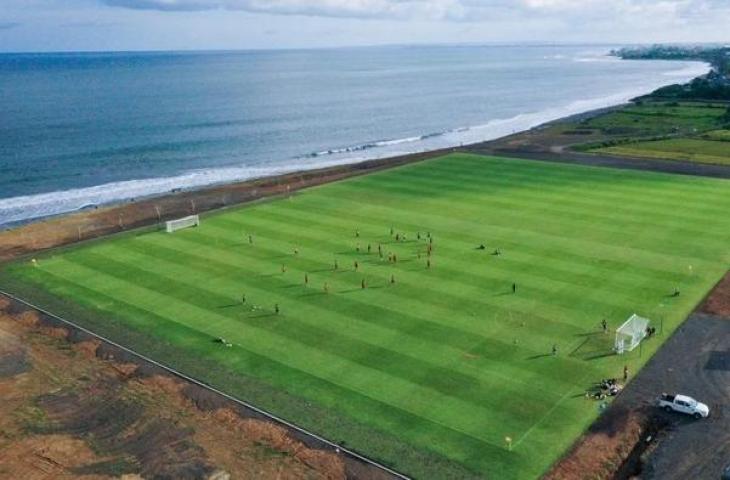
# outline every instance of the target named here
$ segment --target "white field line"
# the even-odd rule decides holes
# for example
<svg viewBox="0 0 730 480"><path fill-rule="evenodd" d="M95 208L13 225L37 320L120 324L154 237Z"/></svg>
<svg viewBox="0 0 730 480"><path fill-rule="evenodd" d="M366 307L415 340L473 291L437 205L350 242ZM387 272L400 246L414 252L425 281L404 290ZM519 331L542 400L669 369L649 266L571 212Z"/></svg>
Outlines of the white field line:
<svg viewBox="0 0 730 480"><path fill-rule="evenodd" d="M208 390L270 419L289 428L319 441L329 446L337 453L343 453L358 460L382 470L401 480L412 480L411 478L386 466L326 439L318 435L260 408L241 400L172 368L98 334L79 325L63 318L7 292L0 290L0 294L23 304L61 322L141 359L162 369L186 381Z"/></svg>
<svg viewBox="0 0 730 480"><path fill-rule="evenodd" d="M514 444L514 449L539 425L552 414L555 410L566 398L573 393L575 387L571 387L561 398L536 422L524 433L520 437ZM583 379L581 379L581 383L583 383Z"/></svg>

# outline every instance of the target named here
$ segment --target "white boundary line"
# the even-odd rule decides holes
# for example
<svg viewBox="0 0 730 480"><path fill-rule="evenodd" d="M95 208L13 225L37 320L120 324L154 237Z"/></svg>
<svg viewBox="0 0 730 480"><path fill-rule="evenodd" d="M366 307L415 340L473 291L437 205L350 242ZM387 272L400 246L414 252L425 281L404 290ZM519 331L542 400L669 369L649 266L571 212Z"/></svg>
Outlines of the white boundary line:
<svg viewBox="0 0 730 480"><path fill-rule="evenodd" d="M401 480L412 480L411 478L388 467L353 451L341 446L299 426L251 404L239 399L187 375L173 368L163 364L133 350L117 343L73 322L67 320L46 310L5 291L0 290L0 294L25 305L61 322L141 359L193 384L215 393L223 397L289 428L319 441L329 446L337 453L343 453L386 472Z"/></svg>

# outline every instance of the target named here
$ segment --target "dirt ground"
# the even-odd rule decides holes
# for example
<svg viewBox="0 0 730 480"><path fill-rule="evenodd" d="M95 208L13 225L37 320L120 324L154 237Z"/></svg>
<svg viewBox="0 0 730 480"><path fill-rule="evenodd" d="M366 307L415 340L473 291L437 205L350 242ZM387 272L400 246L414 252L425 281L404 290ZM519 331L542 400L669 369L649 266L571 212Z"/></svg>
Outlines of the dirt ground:
<svg viewBox="0 0 730 480"><path fill-rule="evenodd" d="M544 478L550 480L615 479L639 478L649 480L688 480L717 479L725 465L730 464L730 329L730 271L697 310L671 337L573 448ZM712 412L708 419L696 420L680 414L668 414L656 408L653 403L662 392L690 395L709 406Z"/></svg>
<svg viewBox="0 0 730 480"><path fill-rule="evenodd" d="M730 317L730 272L719 282L708 297L703 303L700 308L700 312L710 314L728 317Z"/></svg>
<svg viewBox="0 0 730 480"><path fill-rule="evenodd" d="M285 429L264 421L242 417L230 409L200 410L184 393L186 384L165 376L140 376L134 364L118 364L97 358L98 341L90 341L74 344L67 340L63 329L43 327L33 312L9 313L5 299L0 301L0 478L31 480L51 480L72 478L97 479L123 478L129 480L143 478L178 479L337 479L354 478L340 455L309 448L289 435Z"/></svg>

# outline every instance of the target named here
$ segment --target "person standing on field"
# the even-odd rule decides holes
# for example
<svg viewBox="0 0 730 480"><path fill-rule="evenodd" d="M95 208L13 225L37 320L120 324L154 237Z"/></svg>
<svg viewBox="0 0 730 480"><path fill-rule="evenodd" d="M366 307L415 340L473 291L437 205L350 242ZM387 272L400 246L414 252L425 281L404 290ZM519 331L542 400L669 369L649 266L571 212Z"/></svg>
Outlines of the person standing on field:
<svg viewBox="0 0 730 480"><path fill-rule="evenodd" d="M558 348L556 344L553 344L552 349L552 356L557 356L558 350Z"/></svg>
<svg viewBox="0 0 730 480"><path fill-rule="evenodd" d="M628 366L626 365L624 365L623 372L623 378L624 382L627 382L629 374Z"/></svg>
<svg viewBox="0 0 730 480"><path fill-rule="evenodd" d="M512 293L515 294L517 289L517 287L516 283L513 283L512 286Z"/></svg>
<svg viewBox="0 0 730 480"><path fill-rule="evenodd" d="M277 316L280 312L280 308L278 303L276 303L275 306L275 313Z"/></svg>
<svg viewBox="0 0 730 480"><path fill-rule="evenodd" d="M601 322L603 333L606 334L608 330L607 327L607 322L605 318L601 320Z"/></svg>

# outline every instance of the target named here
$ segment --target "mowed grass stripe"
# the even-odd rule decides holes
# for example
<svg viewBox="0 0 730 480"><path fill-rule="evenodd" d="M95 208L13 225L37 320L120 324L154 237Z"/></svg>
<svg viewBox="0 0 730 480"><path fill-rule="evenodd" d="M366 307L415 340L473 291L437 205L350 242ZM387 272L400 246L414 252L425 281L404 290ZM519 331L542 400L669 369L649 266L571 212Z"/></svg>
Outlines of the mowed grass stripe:
<svg viewBox="0 0 730 480"><path fill-rule="evenodd" d="M358 301L354 295L341 299L343 305L338 313L343 318L354 318L347 311L364 311L361 315L366 322L387 328L400 335L416 336L420 342L433 342L451 346L457 352L465 353L465 349L488 348L493 353L483 356L500 362L506 374L510 374L511 366L504 366L504 362L528 358L542 352L527 349L524 344L517 348L513 345L498 341L493 338L459 329L454 323L429 323L422 317L416 317L406 313L398 314L397 321L383 321L391 316L393 310L377 307L382 303L389 302ZM324 296L318 289L305 289L296 284L291 284L289 279L279 275L267 275L265 279L251 273L267 268L259 265L241 265L235 262L220 262L196 251L185 256L187 266L195 270L196 277L208 270L211 275L220 276L231 268L237 271L241 278L257 278L256 282L268 282L273 292L296 287L307 290L296 299L298 305L305 302L312 303ZM167 259L170 263L169 268L175 269L175 259L185 255L185 249L175 249L147 243L135 248L141 253L150 253L159 259ZM561 380L555 373L554 368L540 368L539 374L559 384ZM381 296L387 289L368 290L369 295ZM328 312L319 310L311 313L320 319ZM239 290L231 291L232 301L236 301ZM352 291L360 293L361 289L357 285L353 285ZM326 308L331 310L333 305L327 304ZM285 295L291 298L291 293L287 291ZM433 345L428 347L427 351L437 346ZM514 374L520 371L515 367ZM524 374L529 372L522 371L518 373ZM561 361L573 361L567 359Z"/></svg>
<svg viewBox="0 0 730 480"><path fill-rule="evenodd" d="M456 430L494 445L500 444L501 437L492 433L495 424L502 424L514 414L477 405L467 396L475 393L480 385L472 378L460 379L455 372L441 371L434 367L384 348L377 349L344 337L332 331L299 328L294 317L268 315L266 320L257 322L242 316L229 323L225 314L214 314L215 322L201 329L215 339L218 331L228 339L246 341L249 346L260 340L278 347L273 353L280 359L287 351L294 365L298 364L297 358L319 358L315 369L308 366L302 369L308 373L382 401L383 385L409 393L403 397L384 402L398 407L441 424L460 425ZM201 289L192 283L177 282L172 278L159 276L103 257L85 256L83 261L77 261L74 265L97 272L99 277L108 280L107 285L149 298L151 293L164 294L168 287L174 287L175 296L167 295L167 299L171 304L184 305L190 316L198 315L227 301L227 297L217 296L211 291L206 291L206 298L214 300L215 305L207 305L193 300L200 298ZM522 401L520 407L525 431L531 426L529 411L546 412L545 403ZM436 404L441 405L453 414L446 418L437 410L428 407ZM237 334L240 328L235 321L245 322L248 327L244 336ZM272 321L287 321L286 328L276 328ZM420 373L431 380L432 385L422 384ZM105 261L111 269L98 269ZM124 278L135 278L134 285ZM105 271L113 271L115 275L107 275Z"/></svg>
<svg viewBox="0 0 730 480"><path fill-rule="evenodd" d="M381 224L393 224L401 230L408 224L412 225L414 231L433 231L437 240L445 235L458 238L473 238L495 245L493 238L499 237L510 243L514 241L548 246L568 257L573 256L582 256L589 258L593 254L593 260L622 261L628 266L649 270L677 272L681 270L675 260L676 254L669 259L666 254L650 250L633 248L602 242L596 242L592 239L581 239L587 233L583 230L574 230L566 229L559 235L544 232L531 226L530 228L512 224L504 220L500 220L500 224L480 220L455 218L454 213L447 210L429 211L424 213L422 205L412 207L402 202L397 202L400 207L391 207L384 203L376 203L374 197L368 201L368 215L360 215L357 210L362 208L362 203L345 199L339 200L337 209L342 215L344 210L349 218L364 222L373 222L375 218L382 218ZM693 256L698 249L696 244L683 253L685 262L691 262L713 264L708 260L703 260ZM333 202L322 202L317 205L318 209L329 214L333 209ZM485 227L490 230L480 238L475 233ZM620 239L627 241L633 237L618 232ZM409 212L409 216L403 218L398 213L405 210ZM439 228L431 228L435 219L439 219ZM269 205L262 205L262 209L273 208ZM672 265L671 270L664 270L666 265ZM292 208L297 202L291 200ZM402 218L402 223L398 224L397 220ZM473 249L479 243L469 246ZM478 225L484 226L479 230Z"/></svg>
<svg viewBox="0 0 730 480"><path fill-rule="evenodd" d="M670 174L650 174L651 179L643 172L607 168L548 164L538 165L526 165L524 160L464 155L461 159L451 155L447 160L434 160L421 165L406 165L390 172L380 172L374 175L358 178L355 182L379 181L382 177L403 178L408 183L419 176L445 178L460 177L468 187L476 181L489 182L495 187L508 187L513 190L515 186L530 192L535 185L549 197L555 192L565 193L579 197L586 195L612 204L636 195L646 198L647 205L661 209L677 205L677 198L688 199L689 203L682 202L681 206L687 205L693 209L692 213L707 220L711 220L710 214L721 213L721 206L703 204L702 197L709 194L724 194L724 187L714 180L700 177L682 177ZM472 157L460 167L455 165L468 156ZM498 195L507 193L499 190ZM604 203L596 207L606 207Z"/></svg>
<svg viewBox="0 0 730 480"><path fill-rule="evenodd" d="M485 287L491 289L508 287L513 279L515 267L519 265L547 285L553 283L577 289L574 295L586 295L583 290L600 285L611 294L614 302L621 302L623 296L635 296L636 289L650 281L646 276L634 275L638 282L623 282L619 285L607 284L604 278L576 274L576 265L584 269L590 266L580 264L580 258L576 261L569 261L576 257L564 255L554 264L575 266L572 270L554 268L548 263L535 256L526 257L521 247L508 250L509 254L497 257L486 251L476 251L475 244L458 240L452 241L450 237L440 237L441 241L437 242L432 262L446 259L449 263L463 271L474 270L475 265L483 266L477 272L505 272L500 276L484 277ZM339 255L383 265L376 253L379 244L387 251L406 249L405 261L417 260L417 251L421 254L419 265L424 266L426 259L426 242L396 242L390 238L381 242L368 242L365 236L350 243L330 243L329 238L336 238L338 232L335 224L328 222L319 222L304 215L290 215L277 210L268 209L263 215L240 217L227 216L225 221L219 221L214 224L227 228L238 227L239 231L256 232L256 237L263 237L265 244L297 238L299 246L307 249L327 247L333 258ZM318 231L325 230L331 232L331 237L303 235L297 231L297 227L316 226ZM669 286L680 279L677 275L663 275ZM353 244L360 244L363 252L358 255ZM365 255L367 244L373 246L373 253ZM488 282L495 277L500 282ZM701 268L702 261L694 263ZM411 233L411 239L416 235Z"/></svg>
<svg viewBox="0 0 730 480"><path fill-rule="evenodd" d="M517 198L532 199L540 198L543 203L556 203L564 200L570 203L576 202L600 209L608 202L615 205L619 210L656 215L671 215L671 208L679 207L690 211L683 218L679 211L680 219L687 221L705 220L709 223L714 215L721 213L723 205L706 205L701 199L711 187L704 183L699 189L689 189L686 181L677 182L676 177L669 177L666 182L671 182L672 189L666 189L666 184L651 188L640 182L640 186L636 188L626 188L629 183L622 175L610 183L604 179L594 184L591 177L582 174L567 186L567 182L561 181L551 185L552 177L543 173L515 174L511 168L503 170L485 170L482 175L475 173L470 166L471 172L448 172L435 168L412 171L402 170L391 176L365 177L358 179L357 185L394 181L412 185L421 181L436 188L430 188L426 196L465 196L484 192L487 188L500 189L495 196L516 196ZM641 198L643 203L626 205L626 198ZM536 189L525 188L531 185L539 186L539 194L534 193ZM457 190L451 187L462 185L466 188ZM693 177L689 182L701 180ZM404 177L408 178L407 183L402 181Z"/></svg>
<svg viewBox="0 0 730 480"><path fill-rule="evenodd" d="M525 479L538 477L596 415L596 404L582 398L583 390L602 377L619 376L624 363L636 372L725 270L730 256L730 218L723 214L730 206L728 183L722 181L461 155L442 158L302 191L287 197L204 216L202 227L169 234L153 233L122 237L40 258L38 268L18 262L0 275L48 287L59 295L108 313L116 326L124 322L183 352L217 362L224 368L294 395L302 402L402 439L403 445L414 445L459 462L489 478ZM378 448L378 438L354 433L319 416L309 417L280 403L291 418L367 453L372 447L384 461L408 471L432 473L432 478L448 478L450 470L438 461L428 466L398 448ZM613 336L600 333L600 319L606 316L613 327L635 311L663 323L664 333L643 345L643 355L606 356ZM390 227L413 238L418 230L435 236L431 269L425 268L425 242L392 242ZM378 242L399 256L396 265L363 253L368 242L375 249ZM241 293L263 309L247 312L240 303ZM283 396L257 397L275 411ZM212 341L218 335L237 344L229 350ZM512 451L506 451L505 436L518 440ZM560 347L556 358L549 354L553 342ZM271 311L277 302L283 310L277 317ZM338 258L340 271L332 272L333 259ZM682 296L667 296L676 285ZM324 281L330 285L330 294L322 293ZM512 281L518 284L517 295L511 293ZM496 247L503 255L488 255ZM485 242L486 252L475 248Z"/></svg>
<svg viewBox="0 0 730 480"><path fill-rule="evenodd" d="M699 219L697 215L682 218L681 211L676 203L664 204L665 212L639 207L649 198L646 191L632 198L636 200L629 209L623 204L609 211L604 211L597 207L606 200L595 199L595 193L586 192L579 195L565 191L560 195L545 195L519 190L497 197L492 197L490 207L503 211L518 212L521 218L528 220L534 217L535 212L542 215L547 213L579 226L586 223L591 224L603 219L602 224L610 227L612 221L620 221L623 227L628 233L654 225L712 237L721 236L723 232L717 230L717 226L711 224L711 217ZM450 178L436 177L426 180L411 179L406 185L401 180L388 177L379 178L377 182L362 182L356 185L372 194L373 188L399 195L415 194L425 195L434 206L445 205L459 207L459 212L481 214L483 210L466 212L463 207L465 198L473 194L481 194L488 185L476 183L473 176L459 181ZM439 194L438 191L452 191L456 185L463 185L458 196ZM704 220L702 228L691 226L699 221ZM685 208L688 199L682 198L681 208ZM543 201L535 203L538 198ZM669 206L674 207L670 212Z"/></svg>
<svg viewBox="0 0 730 480"><path fill-rule="evenodd" d="M471 233L439 232L437 245L439 254L444 253L452 257L474 257L475 253L483 259L485 263L496 264L496 260L507 263L515 262L514 266L538 265L543 268L549 267L558 278L569 278L577 283L600 278L596 275L582 277L586 268L594 269L596 258L565 251L561 248L542 247L528 242L520 242L510 235L496 236L491 231L488 239ZM228 216L224 220L212 219L214 225L221 220L225 224L236 221L243 232L256 234L255 228L250 219L267 218L276 219L283 223L301 226L316 225L318 231L324 230L331 234L327 238L335 238L342 234L343 227L362 231L361 246L366 247L368 239L375 239L371 242L375 248L379 242L385 246L399 245L393 238L382 234L382 226L360 216L348 215L338 215L335 211L323 221L321 215L313 214L301 203L287 202L284 208L268 208L252 215L247 212ZM619 259L602 260L603 265L612 270L619 270L628 275L627 281L635 281L640 285L648 281L659 280L671 283L684 279L687 274L686 268L681 269L681 277L677 272L644 268L637 268L635 264L623 262ZM399 232L407 232L412 240L416 232L426 233L422 226L401 221L397 223ZM344 253L352 253L358 239L354 239L340 244ZM499 245L506 255L495 260L490 253ZM484 242L490 246L483 252L475 252L476 247ZM629 291L633 291L632 284L625 285L619 285ZM702 267L704 261L698 260L695 265ZM472 232L478 227L475 223Z"/></svg>
<svg viewBox="0 0 730 480"><path fill-rule="evenodd" d="M590 242L594 248L613 247L626 247L627 243L631 243L630 249L657 255L665 255L672 252L671 238L669 246L665 243L657 244L651 238L646 235L646 230L639 228L631 229L629 224L621 231L608 225L601 226L596 222L589 222L574 218L563 217L553 222L545 222L548 208L536 208L531 212L518 209L516 213L507 214L514 205L504 204L501 215L497 214L487 218L480 216L478 210L474 210L474 216L465 215L456 208L459 202L451 202L441 199L425 199L420 201L420 211L431 217L443 215L450 211L450 217L455 217L469 223L477 220L487 222L491 225L507 227L518 226L522 230L538 232L544 235L551 235L567 239L576 237L567 237L573 232L585 230L594 233L590 238L583 236L583 244ZM381 199L370 191L371 196L368 201L370 205L377 205L389 209L393 209L391 202ZM616 238L618 245L605 243L603 238ZM693 252L693 255L702 258L701 252ZM335 194L331 193L329 198L334 202ZM362 201L356 197L351 201L358 203ZM676 239L684 238L677 234ZM710 244L714 239L707 239ZM385 218L392 218L392 214Z"/></svg>
<svg viewBox="0 0 730 480"><path fill-rule="evenodd" d="M365 415L386 431L396 430L424 448L463 461L472 466L481 464L482 455L487 455L495 464L508 463L515 454L441 424L331 382L252 351L239 344L233 346L234 356L229 349L218 349L217 353L211 352L206 348L215 337L203 331L142 308L116 295L109 295L95 289L90 289L59 275L59 283L52 291L58 294L73 294L84 299L84 303L103 309L109 309L112 315L126 312L130 322L138 327L156 326L153 332L161 341L179 340L185 344L189 354L196 352L211 356L221 363L244 374L255 372L261 377L273 381L281 381L292 394L301 395L309 391L316 392L318 400L325 402L331 408L347 410L349 414ZM329 398L322 398L322 393L330 393ZM434 438L447 441L434 442Z"/></svg>
<svg viewBox="0 0 730 480"><path fill-rule="evenodd" d="M472 277L472 283L450 281L450 274L456 271L442 266L430 270L428 274L434 277L427 283L422 281L418 287L421 292L433 291L431 301L425 302L414 295L410 297L398 295L390 310L397 311L399 315L418 314L424 318L435 320L452 317L454 312L468 308L472 313L487 310L496 311L502 310L505 315L511 312L519 312L519 299L511 301L506 307L499 297L510 294L510 284L506 278L495 289L485 291L483 285L488 275L471 275L464 271L459 271L459 275ZM391 272L396 271L401 284L405 278L406 285L410 277L413 287L418 274L424 270L423 266L411 268L413 261L401 260L387 272L381 273L382 269L387 267L381 264L373 268L362 261L361 271L342 278L349 279L342 292L360 291L360 282L364 277L372 287L374 278L378 280L377 286L387 286ZM544 314L539 320L545 323L565 326L556 331L566 334L577 334L585 331L564 320L571 312L554 304L544 304ZM324 265L316 261L307 265L312 268L301 268L302 263L307 259L302 253L296 258L279 250L268 251L280 261L288 264L287 269L299 264L299 277L303 278L304 273L318 269ZM188 240L198 242L201 247L206 244L205 235L201 234L194 237L180 237L183 241ZM281 267L281 263L261 266L274 275ZM237 262L237 253L227 252L226 261ZM442 309L437 306L437 299L445 302ZM353 268L343 265L342 274ZM220 259L223 255L222 251L217 251L215 256ZM389 295L388 290L383 290L381 295Z"/></svg>
<svg viewBox="0 0 730 480"><path fill-rule="evenodd" d="M539 275L540 268L536 267L520 274L520 296L509 296L511 283L514 279L514 272L511 277L500 275L500 270L489 267L474 269L474 264L446 258L438 254L432 257L433 266L428 273L429 279L428 283L421 281L419 287L420 291L433 290L434 295L447 298L457 294L461 300L449 303L451 310L440 312L433 310L431 302L423 315L429 314L451 316L454 305L462 308L481 305L477 311L484 311L484 303L495 307L509 304L513 312L517 308L514 304L525 297L532 302L536 298L545 298L547 293L552 294L553 303L543 305L545 314L544 321L550 323L566 323L577 303L590 304L590 308L598 312L614 312L620 309L620 304L615 299L621 295L609 294L595 300L585 286L571 284L559 281L550 281ZM409 282L409 277L415 285L418 278L423 278L419 271L424 269L423 260L417 262L415 258L402 258L397 265L388 264L362 255L354 258L361 263L361 273L350 286L355 288L359 287L360 280L366 276L379 278L378 285L387 285L391 274L396 274L401 281ZM306 242L300 242L302 250L297 260L285 254L281 261L291 267L294 260L302 269L302 279L304 272L322 268L321 262L301 267L305 257L304 252L311 252ZM418 309L420 305L412 305L407 303L398 290L399 308L409 310ZM268 245L276 244L277 240L271 237L259 239L258 249L263 242ZM196 237L202 244L206 243L207 232ZM461 277L469 282L455 282L451 279ZM220 234L213 231L207 241L214 237L219 238ZM267 233L259 224L255 231ZM444 288L458 293L443 293ZM573 334L585 332L581 330L573 330ZM507 294L509 300L501 299ZM596 326L600 318L595 318ZM351 268L344 264L343 268ZM272 255L278 253L272 250ZM213 227L208 226L207 231Z"/></svg>

